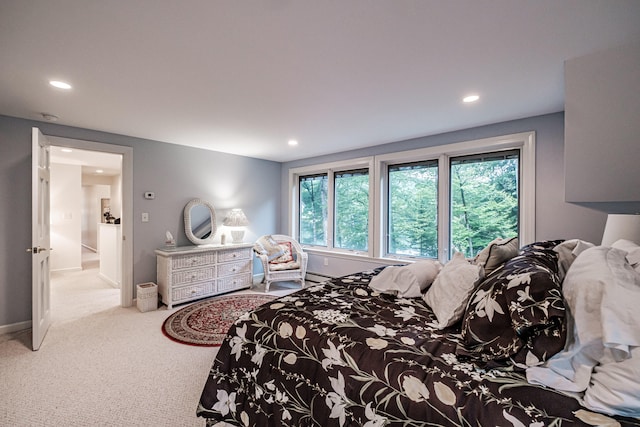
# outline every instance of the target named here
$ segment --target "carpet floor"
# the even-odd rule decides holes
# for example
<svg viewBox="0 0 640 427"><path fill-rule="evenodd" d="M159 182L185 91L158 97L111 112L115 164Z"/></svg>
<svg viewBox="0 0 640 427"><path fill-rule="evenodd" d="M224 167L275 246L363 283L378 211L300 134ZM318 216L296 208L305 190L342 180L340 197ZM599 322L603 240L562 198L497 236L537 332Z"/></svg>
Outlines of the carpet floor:
<svg viewBox="0 0 640 427"><path fill-rule="evenodd" d="M166 338L161 331L161 325L167 317L182 306L167 311L165 305L160 310L141 313L135 307L123 308L119 306L119 290L111 288L98 277L95 268L78 272L52 273L52 325L39 351L31 351L31 330L0 335L0 426L150 426L203 426L205 421L195 416L196 406L210 367L218 348L182 345ZM283 296L300 288L295 283L273 284L269 294Z"/></svg>

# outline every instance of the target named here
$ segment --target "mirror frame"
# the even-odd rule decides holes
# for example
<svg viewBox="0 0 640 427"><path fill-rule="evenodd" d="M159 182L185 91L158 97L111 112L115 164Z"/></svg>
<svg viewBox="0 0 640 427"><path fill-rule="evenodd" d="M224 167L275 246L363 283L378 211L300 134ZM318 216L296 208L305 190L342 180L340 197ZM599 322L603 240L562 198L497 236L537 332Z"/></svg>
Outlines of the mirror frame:
<svg viewBox="0 0 640 427"><path fill-rule="evenodd" d="M200 199L193 199L184 207L184 217L185 233L188 239L195 245L203 245L212 243L217 231L216 216L214 207L207 201ZM211 232L208 238L204 239L200 239L194 235L191 226L191 217L190 213L192 208L196 206L203 206L209 209L210 213L211 227Z"/></svg>

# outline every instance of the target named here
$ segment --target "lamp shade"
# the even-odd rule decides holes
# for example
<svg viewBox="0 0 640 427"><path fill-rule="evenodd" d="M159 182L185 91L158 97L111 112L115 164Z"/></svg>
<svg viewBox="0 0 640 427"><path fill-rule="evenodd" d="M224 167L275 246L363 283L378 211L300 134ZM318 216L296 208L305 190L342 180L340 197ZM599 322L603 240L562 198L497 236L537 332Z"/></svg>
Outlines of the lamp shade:
<svg viewBox="0 0 640 427"><path fill-rule="evenodd" d="M241 209L232 209L226 217L224 218L223 223L224 226L235 227L240 227L247 226L249 223L245 215Z"/></svg>
<svg viewBox="0 0 640 427"><path fill-rule="evenodd" d="M610 246L618 240L623 239L631 241L637 244L640 244L640 215L614 214L609 214L606 223L601 245L604 246Z"/></svg>

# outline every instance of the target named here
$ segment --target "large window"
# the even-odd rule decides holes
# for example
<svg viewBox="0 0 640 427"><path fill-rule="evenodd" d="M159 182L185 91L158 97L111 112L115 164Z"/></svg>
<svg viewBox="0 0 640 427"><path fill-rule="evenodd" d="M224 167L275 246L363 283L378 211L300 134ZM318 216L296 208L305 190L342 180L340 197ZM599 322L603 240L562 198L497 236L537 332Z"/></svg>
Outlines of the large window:
<svg viewBox="0 0 640 427"><path fill-rule="evenodd" d="M334 217L335 221L334 230L334 248L349 249L360 251L368 251L369 207L369 173L368 168L334 173L335 200Z"/></svg>
<svg viewBox="0 0 640 427"><path fill-rule="evenodd" d="M421 162L392 165L388 168L388 207L387 242L389 254L436 258L438 254L437 222L438 218L438 161L425 161Z"/></svg>
<svg viewBox="0 0 640 427"><path fill-rule="evenodd" d="M521 244L533 242L535 235L535 136L532 132L492 138L299 168L290 170L291 194L291 230L310 251L314 248L384 258L436 258L446 262L455 250L469 258L473 257L494 238L518 236Z"/></svg>
<svg viewBox="0 0 640 427"><path fill-rule="evenodd" d="M322 246L327 246L327 219L328 207L327 203L328 193L328 174L317 174L319 175L303 176L299 178L299 241L303 244Z"/></svg>
<svg viewBox="0 0 640 427"><path fill-rule="evenodd" d="M519 212L519 151L511 151L503 153L494 153L453 158L450 160L451 232L450 250L461 252L468 258L473 257L496 237L512 237L518 235Z"/></svg>

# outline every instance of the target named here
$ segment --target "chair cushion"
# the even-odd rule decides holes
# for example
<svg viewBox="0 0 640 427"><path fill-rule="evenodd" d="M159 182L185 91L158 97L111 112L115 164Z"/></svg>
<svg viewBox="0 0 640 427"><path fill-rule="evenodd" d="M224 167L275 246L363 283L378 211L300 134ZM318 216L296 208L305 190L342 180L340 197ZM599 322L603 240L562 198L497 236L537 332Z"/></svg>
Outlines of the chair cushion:
<svg viewBox="0 0 640 427"><path fill-rule="evenodd" d="M276 271L293 270L301 268L300 267L300 263L297 261L292 261L294 260L284 263L269 263L269 271Z"/></svg>

